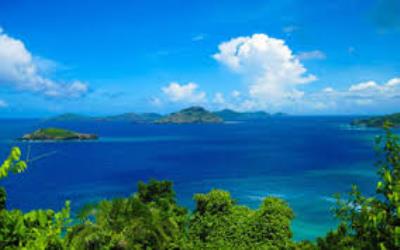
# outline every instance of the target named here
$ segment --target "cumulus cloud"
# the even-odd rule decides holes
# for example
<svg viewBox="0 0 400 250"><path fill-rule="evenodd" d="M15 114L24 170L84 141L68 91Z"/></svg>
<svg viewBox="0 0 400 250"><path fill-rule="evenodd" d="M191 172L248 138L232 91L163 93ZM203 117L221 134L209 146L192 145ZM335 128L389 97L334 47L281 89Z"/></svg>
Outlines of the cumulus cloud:
<svg viewBox="0 0 400 250"><path fill-rule="evenodd" d="M330 87L325 88L319 92L309 93L306 96L304 102L305 107L328 111L334 109L339 113L348 112L353 112L357 110L357 106L363 106L364 110L367 106L377 108L389 107L393 107L400 97L400 78L393 78L383 83L378 83L372 80L353 84L342 90L336 90ZM379 111L378 109L373 111Z"/></svg>
<svg viewBox="0 0 400 250"><path fill-rule="evenodd" d="M299 60L321 60L326 59L326 56L322 51L318 50L314 50L312 51L300 52L297 56Z"/></svg>
<svg viewBox="0 0 400 250"><path fill-rule="evenodd" d="M46 68L50 67L50 61L42 58L33 56L21 40L11 37L4 33L2 29L0 29L0 85L5 85L12 86L18 90L23 91L28 91L42 94L46 96L55 97L79 97L88 92L88 85L80 81L66 82L56 81L46 77Z"/></svg>
<svg viewBox="0 0 400 250"><path fill-rule="evenodd" d="M174 102L195 103L200 103L205 101L206 99L206 93L202 91L198 91L198 86L196 83L190 82L185 85L184 84L180 84L176 82L171 82L168 86L164 87L161 89L162 91L168 99L170 101Z"/></svg>
<svg viewBox="0 0 400 250"><path fill-rule="evenodd" d="M220 44L218 53L214 54L213 58L230 69L243 77L249 87L249 95L252 99L251 102L257 102L260 107L266 107L281 106L302 97L304 93L298 89L299 85L306 84L316 80L315 76L307 73L307 69L303 66L298 57L294 55L291 49L286 45L284 40L273 38L265 34L255 34L251 36L234 38L229 41Z"/></svg>
<svg viewBox="0 0 400 250"><path fill-rule="evenodd" d="M0 108L4 108L8 106L7 102L5 102L5 101L0 99Z"/></svg>

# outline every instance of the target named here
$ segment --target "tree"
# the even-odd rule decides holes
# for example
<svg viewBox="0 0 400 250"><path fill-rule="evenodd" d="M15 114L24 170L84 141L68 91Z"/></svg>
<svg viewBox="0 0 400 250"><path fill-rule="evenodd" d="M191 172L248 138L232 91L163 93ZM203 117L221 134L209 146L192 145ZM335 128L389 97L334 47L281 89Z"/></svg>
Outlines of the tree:
<svg viewBox="0 0 400 250"><path fill-rule="evenodd" d="M318 239L318 246L322 249L344 249L339 247L349 247L349 249L400 249L400 150L399 137L390 131L390 124L385 124L385 137L379 136L376 141L378 155L378 159L377 163L379 180L376 186L376 194L370 197L364 196L357 186L353 186L348 198L344 200L338 197L338 203L335 212L337 217L341 220L341 224L338 230L330 233L324 238Z"/></svg>
<svg viewBox="0 0 400 250"><path fill-rule="evenodd" d="M194 243L195 249L286 249L292 246L290 226L290 223L293 218L293 212L283 200L272 197L265 198L259 209L253 210L244 206L237 205L228 192L220 190L213 190L206 194L201 194L195 195L196 207L193 217L190 223L190 240Z"/></svg>
<svg viewBox="0 0 400 250"><path fill-rule="evenodd" d="M66 202L66 207L57 213L52 210L35 210L25 213L19 210L6 210L6 194L5 189L1 187L0 190L0 249L64 249L62 233L65 229L69 221L69 202ZM0 167L0 180L8 176L9 172L20 173L24 171L27 167L27 163L20 159L22 153L18 147L13 147L10 154Z"/></svg>
<svg viewBox="0 0 400 250"><path fill-rule="evenodd" d="M175 194L172 188L172 183L168 181L158 181L152 180L147 184L140 182L138 186L138 192L127 198L114 199L110 201L102 201L97 205L85 210L86 215L81 216L84 222L73 227L67 235L67 245L72 248L79 249L187 249L186 244L185 230L187 218L187 211L176 204ZM89 215L94 215L94 220L89 219Z"/></svg>

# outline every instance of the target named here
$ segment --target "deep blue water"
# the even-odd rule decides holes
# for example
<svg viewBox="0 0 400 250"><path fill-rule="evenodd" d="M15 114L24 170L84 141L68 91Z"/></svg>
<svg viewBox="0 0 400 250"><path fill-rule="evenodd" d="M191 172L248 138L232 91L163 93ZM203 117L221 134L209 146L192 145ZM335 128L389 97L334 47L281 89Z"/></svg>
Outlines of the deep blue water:
<svg viewBox="0 0 400 250"><path fill-rule="evenodd" d="M376 182L374 163L373 137L379 132L375 130L354 130L345 125L353 118L349 117L282 117L263 122L209 125L141 125L126 123L99 122L77 123L57 123L49 124L39 120L0 120L0 159L4 158L12 145L19 145L25 154L30 150L30 159L35 159L24 174L14 175L1 181L8 191L8 208L20 208L25 211L37 208L61 209L65 200L71 200L74 211L84 204L104 198L127 196L136 190L136 185L139 180L147 180L151 178L173 180L180 204L193 209L194 204L192 197L194 193L207 192L214 187L228 190L239 203L253 207L257 207L265 196L272 195L285 199L294 210L296 217L292 226L295 239L314 239L336 225L330 209L334 204L333 194L337 192L347 192L353 183L359 185L367 193L372 193ZM81 132L96 133L102 138L98 141L76 142L18 142L14 139L37 128L50 125L71 129Z"/></svg>

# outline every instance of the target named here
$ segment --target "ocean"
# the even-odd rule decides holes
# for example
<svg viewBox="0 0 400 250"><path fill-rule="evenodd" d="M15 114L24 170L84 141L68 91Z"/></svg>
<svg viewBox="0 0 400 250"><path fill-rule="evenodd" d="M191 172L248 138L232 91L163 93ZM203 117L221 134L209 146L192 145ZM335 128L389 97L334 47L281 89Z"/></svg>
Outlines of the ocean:
<svg viewBox="0 0 400 250"><path fill-rule="evenodd" d="M85 204L107 198L128 196L136 191L137 182L152 179L165 179L173 181L179 204L194 209L193 194L207 192L214 188L226 189L238 203L255 208L259 206L265 196L275 196L286 200L295 213L292 229L296 240L313 239L324 234L338 224L330 210L335 204L334 193L347 193L353 184L357 184L365 194L373 194L375 187L376 178L374 139L381 131L372 129L355 129L348 126L353 117L311 117L289 116L274 118L264 121L220 124L164 125L134 124L125 122L48 122L41 120L28 120L6 119L0 120L0 159L4 159L12 146L17 145L31 161L26 172L18 175L11 175L0 182L0 186L5 186L8 194L7 206L25 211L41 208L61 209L67 199L71 201L72 209L76 211ZM38 128L54 126L86 133L95 133L101 137L98 141L33 142L19 142L15 139Z"/></svg>

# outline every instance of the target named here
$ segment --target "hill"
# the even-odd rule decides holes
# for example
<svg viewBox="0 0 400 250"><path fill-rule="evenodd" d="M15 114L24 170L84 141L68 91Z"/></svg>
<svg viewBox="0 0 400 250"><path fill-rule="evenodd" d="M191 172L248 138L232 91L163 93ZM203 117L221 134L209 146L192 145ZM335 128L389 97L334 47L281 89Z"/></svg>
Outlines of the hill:
<svg viewBox="0 0 400 250"><path fill-rule="evenodd" d="M184 109L178 112L170 114L155 121L155 123L160 124L165 124L174 123L178 124L193 123L222 123L223 119L215 114L209 111L208 111L201 107L189 107L191 108Z"/></svg>
<svg viewBox="0 0 400 250"><path fill-rule="evenodd" d="M98 139L97 135L92 134L88 134L78 133L73 131L57 128L41 128L29 134L25 134L21 139L22 140L72 140L89 140Z"/></svg>
<svg viewBox="0 0 400 250"><path fill-rule="evenodd" d="M400 127L400 113L395 113L393 114L373 117L362 119L356 119L351 122L351 125L356 126L373 127L382 128L385 122L389 122L393 127Z"/></svg>
<svg viewBox="0 0 400 250"><path fill-rule="evenodd" d="M272 116L271 115L263 111L249 112L239 112L229 109L225 109L220 111L214 112L214 114L220 117L225 121L244 121L259 120L263 120L268 119Z"/></svg>

